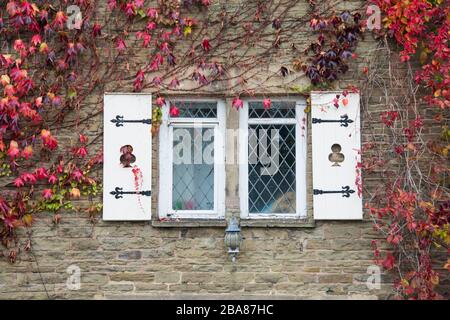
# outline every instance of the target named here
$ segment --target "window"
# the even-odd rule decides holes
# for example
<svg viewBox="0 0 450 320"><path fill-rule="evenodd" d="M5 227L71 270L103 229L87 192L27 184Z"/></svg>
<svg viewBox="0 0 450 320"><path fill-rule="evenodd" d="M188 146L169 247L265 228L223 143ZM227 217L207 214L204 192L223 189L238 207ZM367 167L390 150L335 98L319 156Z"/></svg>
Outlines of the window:
<svg viewBox="0 0 450 320"><path fill-rule="evenodd" d="M270 109L264 109L262 101L244 101L244 109L240 111L240 187L241 217L261 219L268 218L306 218L306 116L304 112L305 105L302 101L288 100L272 101Z"/></svg>
<svg viewBox="0 0 450 320"><path fill-rule="evenodd" d="M163 109L163 121L160 131L160 185L159 214L160 218L178 219L183 218L220 218L224 216L225 206L224 202L225 194L224 138L225 134L225 109L224 102L212 100L171 100ZM176 116L171 115L170 110L173 105L180 111Z"/></svg>

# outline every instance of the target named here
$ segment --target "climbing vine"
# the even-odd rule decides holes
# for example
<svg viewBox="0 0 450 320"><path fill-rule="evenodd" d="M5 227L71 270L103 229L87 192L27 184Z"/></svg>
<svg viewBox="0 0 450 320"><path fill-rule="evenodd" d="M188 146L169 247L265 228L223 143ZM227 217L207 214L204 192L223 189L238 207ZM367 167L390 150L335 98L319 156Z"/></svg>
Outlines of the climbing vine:
<svg viewBox="0 0 450 320"><path fill-rule="evenodd" d="M387 138L383 143L365 143L365 168L366 175L381 174L383 183L379 189L371 193L367 205L377 230L383 235L383 241L373 241L376 262L396 275L394 283L396 297L412 299L430 299L443 298L437 290L439 283L446 278L450 269L448 254L450 240L449 227L449 206L448 155L450 132L448 128L449 87L449 9L445 1L405 0L374 0L384 14L384 40L392 38L400 48L399 56L393 54L387 41L381 41L377 53L384 59L396 59L404 63L406 70L398 73L389 67L388 72L379 69L380 60L375 58L365 70L367 77L363 91L367 93L365 107L371 122L379 121ZM377 115L370 111L370 93L375 89L384 91L386 110ZM396 93L388 92L386 88L397 88ZM434 129L438 133L430 134ZM418 63L421 67L413 68Z"/></svg>
<svg viewBox="0 0 450 320"><path fill-rule="evenodd" d="M268 65L282 45L290 39L297 28L308 20L306 15L283 26L283 22L297 1L262 1L216 6L213 13L209 12L212 5L210 0L106 1L83 0L39 1L10 0L0 3L0 82L3 90L0 102L0 173L2 188L0 195L1 240L4 248L0 253L14 262L22 249L31 250L31 242L20 243L21 231L30 231L37 215L52 213L54 223L58 225L67 210L86 211L93 219L102 210L98 197L101 187L98 168L102 161L102 151L95 146L102 134L93 129L102 113L104 91L119 91L126 87L135 91L147 90L155 94L152 133L157 134L165 99L163 94L171 91L184 92L184 85L189 84L190 90L200 93L211 92L211 84L215 83L238 96L243 93L250 95L253 91L244 85L257 74L256 65ZM257 53L251 52L256 43L263 48ZM284 77L286 73L277 71L271 76ZM134 178L139 185L139 171L135 169ZM88 202L75 201L81 197L88 198ZM130 161L125 153L121 150L125 162Z"/></svg>
<svg viewBox="0 0 450 320"><path fill-rule="evenodd" d="M358 38L362 35L365 26L365 22L361 20L361 15L358 11L352 14L344 10L341 14L328 17L314 16L310 21L310 26L313 31L319 33L317 41L312 43L304 50L303 54L310 55L308 63L302 63L301 59L294 61L294 67L298 70L304 71L313 85L322 85L331 83L339 78L339 75L344 74L348 71L348 60L358 56L354 52L357 46Z"/></svg>

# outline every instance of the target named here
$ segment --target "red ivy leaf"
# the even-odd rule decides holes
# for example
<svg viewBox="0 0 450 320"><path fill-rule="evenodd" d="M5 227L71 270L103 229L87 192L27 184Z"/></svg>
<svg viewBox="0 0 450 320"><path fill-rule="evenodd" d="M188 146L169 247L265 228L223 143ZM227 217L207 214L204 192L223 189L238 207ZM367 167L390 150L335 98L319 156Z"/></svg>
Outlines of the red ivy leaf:
<svg viewBox="0 0 450 320"><path fill-rule="evenodd" d="M122 38L118 37L116 39L116 49L120 52L122 52L127 48L125 42Z"/></svg>
<svg viewBox="0 0 450 320"><path fill-rule="evenodd" d="M240 110L238 109L243 108L243 102L239 97L235 97L232 102L232 106L236 108L236 110Z"/></svg>
<svg viewBox="0 0 450 320"><path fill-rule="evenodd" d="M395 258L392 254L388 252L385 259L382 262L382 266L387 270L389 270L393 268L395 263Z"/></svg>
<svg viewBox="0 0 450 320"><path fill-rule="evenodd" d="M210 43L208 39L205 39L203 40L201 45L205 52L209 52L211 48L211 47Z"/></svg>
<svg viewBox="0 0 450 320"><path fill-rule="evenodd" d="M170 108L170 112L169 112L171 117L178 117L180 113L179 108L174 105L173 104Z"/></svg>

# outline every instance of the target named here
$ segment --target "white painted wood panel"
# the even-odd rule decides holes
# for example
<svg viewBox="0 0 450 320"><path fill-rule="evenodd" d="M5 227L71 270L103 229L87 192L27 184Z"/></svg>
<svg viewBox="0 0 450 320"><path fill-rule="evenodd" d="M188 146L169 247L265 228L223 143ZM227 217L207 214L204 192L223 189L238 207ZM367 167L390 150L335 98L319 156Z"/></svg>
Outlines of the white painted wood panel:
<svg viewBox="0 0 450 320"><path fill-rule="evenodd" d="M139 168L142 174L142 179L137 191L151 191L152 143L151 124L139 122L133 123L124 122L122 127L110 121L121 115L124 120L136 120L151 119L152 112L151 94L113 94L104 95L104 153L103 176L103 220L109 220L130 221L151 220L151 196L138 194L124 194L118 198L110 193L118 188L125 192L136 192L133 168ZM128 168L124 168L120 161L120 147L131 144L136 161Z"/></svg>
<svg viewBox="0 0 450 320"><path fill-rule="evenodd" d="M358 93L350 93L345 97L349 103L344 107L342 92L311 92L311 99L312 136L313 192L314 220L341 220L362 219L362 198L358 189L357 176L361 182L360 174L361 170L359 166L360 162L360 98ZM330 162L329 157L333 152L332 145L340 145L340 152L339 147L335 146L333 159L339 159L344 156L343 161ZM328 121L345 120L345 116L349 118L348 126L344 126L346 122L319 122L323 120ZM351 193L325 193L332 191L341 191L348 186ZM337 94L340 94L338 109L333 104ZM320 195L320 191L325 192Z"/></svg>

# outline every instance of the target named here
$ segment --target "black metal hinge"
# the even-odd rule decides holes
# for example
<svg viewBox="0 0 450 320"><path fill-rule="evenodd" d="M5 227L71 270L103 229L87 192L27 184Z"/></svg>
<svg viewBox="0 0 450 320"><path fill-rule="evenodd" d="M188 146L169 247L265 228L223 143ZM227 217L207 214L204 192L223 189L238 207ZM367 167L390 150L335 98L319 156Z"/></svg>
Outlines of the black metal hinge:
<svg viewBox="0 0 450 320"><path fill-rule="evenodd" d="M116 200L117 199L123 198L123 195L128 194L137 194L147 196L151 196L151 192L150 190L144 191L121 191L124 189L116 186L115 191L111 191L110 194L115 196Z"/></svg>
<svg viewBox="0 0 450 320"><path fill-rule="evenodd" d="M312 122L313 124L322 123L340 123L340 126L344 127L348 127L349 122L350 123L353 123L353 120L349 119L347 115L344 115L340 117L342 119L338 120L325 120L316 118L312 118Z"/></svg>
<svg viewBox="0 0 450 320"><path fill-rule="evenodd" d="M116 118L111 120L112 123L115 123L115 127L119 127L123 126L124 123L137 123L152 124L152 119L133 120L124 120L124 117L119 115L117 115Z"/></svg>
<svg viewBox="0 0 450 320"><path fill-rule="evenodd" d="M314 195L329 194L340 193L344 194L342 196L347 198L351 196L349 195L355 192L355 191L349 188L351 187L348 186L344 186L343 185L342 190L336 191L326 191L317 189L313 189L313 193Z"/></svg>

